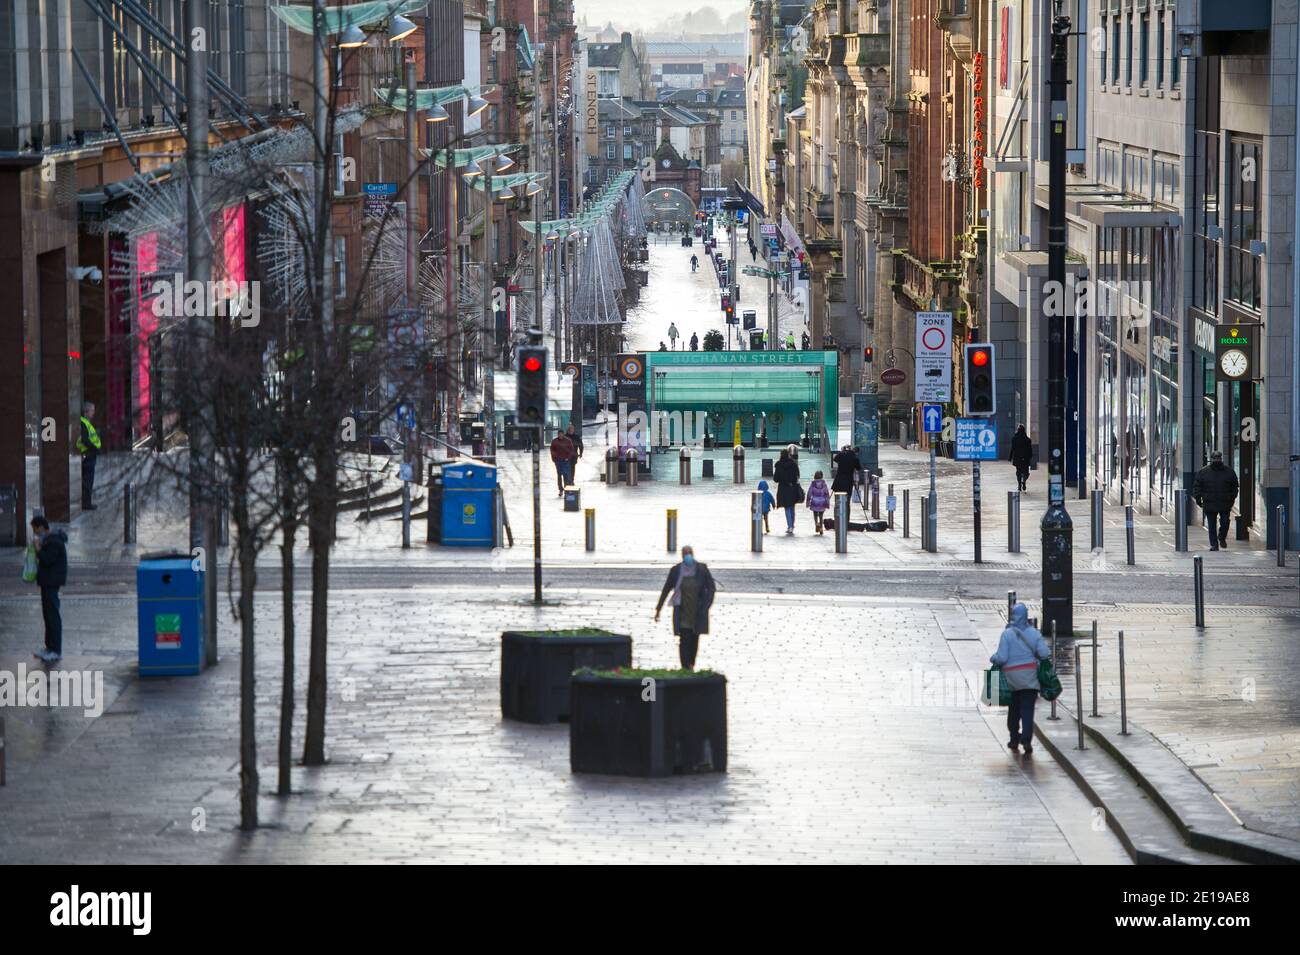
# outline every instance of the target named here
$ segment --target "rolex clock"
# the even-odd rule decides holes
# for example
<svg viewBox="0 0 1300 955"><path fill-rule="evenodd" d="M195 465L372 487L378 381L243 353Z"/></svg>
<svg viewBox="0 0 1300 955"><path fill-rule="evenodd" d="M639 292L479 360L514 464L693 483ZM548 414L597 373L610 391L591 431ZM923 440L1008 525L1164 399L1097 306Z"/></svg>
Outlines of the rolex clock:
<svg viewBox="0 0 1300 955"><path fill-rule="evenodd" d="M1238 348L1229 348L1220 354L1218 364L1224 378L1235 380L1245 379L1249 372L1249 359L1246 352Z"/></svg>
<svg viewBox="0 0 1300 955"><path fill-rule="evenodd" d="M1253 378L1258 354L1257 343L1261 326L1253 323L1226 323L1218 326L1215 336L1215 355L1218 378L1228 381L1247 381Z"/></svg>

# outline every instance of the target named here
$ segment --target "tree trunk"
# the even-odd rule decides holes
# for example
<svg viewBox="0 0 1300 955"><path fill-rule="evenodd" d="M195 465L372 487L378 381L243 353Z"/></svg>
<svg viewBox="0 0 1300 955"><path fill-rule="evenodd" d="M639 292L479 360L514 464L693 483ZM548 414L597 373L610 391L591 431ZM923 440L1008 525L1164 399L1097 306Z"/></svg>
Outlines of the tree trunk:
<svg viewBox="0 0 1300 955"><path fill-rule="evenodd" d="M278 794L284 797L291 794L292 734L293 727L295 648L294 597L295 593L294 572L294 547L297 530L296 521L290 519L283 525L281 550L282 578L283 639L282 684L278 748Z"/></svg>
<svg viewBox="0 0 1300 955"><path fill-rule="evenodd" d="M254 601L256 579L256 549L249 532L246 508L241 506L238 510L245 512L236 516L239 536L239 565L240 585L239 606L241 633L240 700L240 828L245 831L256 830L258 823L258 797L259 783L256 748L255 695Z"/></svg>
<svg viewBox="0 0 1300 955"><path fill-rule="evenodd" d="M307 766L319 766L325 763L325 726L327 695L328 596L330 557L334 536L337 505L337 469L336 452L331 449L317 456L310 490L308 520L310 545L312 550L312 594L308 699L303 763Z"/></svg>

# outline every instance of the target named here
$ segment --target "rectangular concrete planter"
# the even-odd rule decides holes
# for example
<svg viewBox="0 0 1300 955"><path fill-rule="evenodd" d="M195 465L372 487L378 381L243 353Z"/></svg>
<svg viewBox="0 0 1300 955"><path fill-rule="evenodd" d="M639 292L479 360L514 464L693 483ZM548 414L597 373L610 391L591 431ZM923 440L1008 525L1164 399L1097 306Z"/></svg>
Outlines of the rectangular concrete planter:
<svg viewBox="0 0 1300 955"><path fill-rule="evenodd" d="M533 723L551 723L568 719L570 710L570 676L575 669L585 667L607 669L631 666L631 636L596 630L579 631L510 631L502 633L500 681L501 710L504 718Z"/></svg>
<svg viewBox="0 0 1300 955"><path fill-rule="evenodd" d="M651 777L726 771L726 679L721 673L653 678L639 675L619 676L577 673L572 677L572 710L570 718L570 751L572 772ZM652 700L649 686L643 680L654 679Z"/></svg>

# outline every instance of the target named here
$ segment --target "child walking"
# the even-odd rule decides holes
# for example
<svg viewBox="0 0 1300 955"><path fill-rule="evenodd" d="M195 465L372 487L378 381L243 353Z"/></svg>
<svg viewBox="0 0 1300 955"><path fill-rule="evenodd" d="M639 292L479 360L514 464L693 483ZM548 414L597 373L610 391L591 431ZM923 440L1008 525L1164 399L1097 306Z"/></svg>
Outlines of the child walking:
<svg viewBox="0 0 1300 955"><path fill-rule="evenodd" d="M807 507L813 511L816 533L821 536L824 532L823 525L824 512L829 508L831 499L829 487L824 480L823 471L817 470L806 494Z"/></svg>
<svg viewBox="0 0 1300 955"><path fill-rule="evenodd" d="M761 480L758 484L758 490L763 491L762 504L762 516L764 527L764 533L770 532L769 515L771 509L775 507L775 499L769 490L768 484L765 480Z"/></svg>

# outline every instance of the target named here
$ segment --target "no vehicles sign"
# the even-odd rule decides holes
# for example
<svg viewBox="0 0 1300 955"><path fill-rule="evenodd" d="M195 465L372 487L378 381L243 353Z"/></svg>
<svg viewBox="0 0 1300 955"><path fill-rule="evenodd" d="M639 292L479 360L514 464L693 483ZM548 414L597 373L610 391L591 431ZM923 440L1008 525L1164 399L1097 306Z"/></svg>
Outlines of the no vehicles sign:
<svg viewBox="0 0 1300 955"><path fill-rule="evenodd" d="M915 401L920 402L945 402L951 400L952 390L952 312L918 312L916 316L915 369Z"/></svg>

